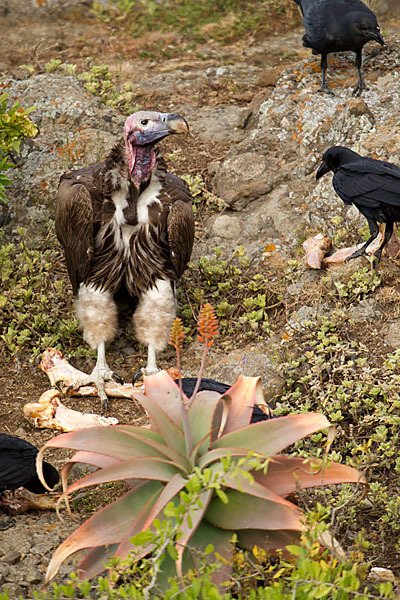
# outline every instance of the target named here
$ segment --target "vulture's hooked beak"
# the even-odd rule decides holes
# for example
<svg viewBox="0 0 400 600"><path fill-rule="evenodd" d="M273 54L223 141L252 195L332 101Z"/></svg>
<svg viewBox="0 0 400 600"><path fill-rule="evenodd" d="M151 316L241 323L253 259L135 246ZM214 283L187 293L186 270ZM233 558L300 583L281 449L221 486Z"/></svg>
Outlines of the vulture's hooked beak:
<svg viewBox="0 0 400 600"><path fill-rule="evenodd" d="M331 170L328 166L326 162L323 159L317 171L316 176L316 177L317 182L320 178Z"/></svg>
<svg viewBox="0 0 400 600"><path fill-rule="evenodd" d="M132 133L132 136L135 144L142 145L153 144L172 134L189 133L189 127L187 121L179 113L159 113L159 119L153 121L150 127L147 127L143 130L137 130Z"/></svg>

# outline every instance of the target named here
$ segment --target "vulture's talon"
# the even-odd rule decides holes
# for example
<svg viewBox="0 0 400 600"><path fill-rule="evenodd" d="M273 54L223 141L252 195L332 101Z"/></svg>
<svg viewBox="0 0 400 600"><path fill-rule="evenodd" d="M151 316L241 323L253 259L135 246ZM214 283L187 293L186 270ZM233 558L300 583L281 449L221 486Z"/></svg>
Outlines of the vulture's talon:
<svg viewBox="0 0 400 600"><path fill-rule="evenodd" d="M132 379L132 385L133 385L143 376L143 372L142 370L138 370L134 375Z"/></svg>
<svg viewBox="0 0 400 600"><path fill-rule="evenodd" d="M116 373L114 372L112 375L112 379L117 383L121 385L124 385L124 379Z"/></svg>

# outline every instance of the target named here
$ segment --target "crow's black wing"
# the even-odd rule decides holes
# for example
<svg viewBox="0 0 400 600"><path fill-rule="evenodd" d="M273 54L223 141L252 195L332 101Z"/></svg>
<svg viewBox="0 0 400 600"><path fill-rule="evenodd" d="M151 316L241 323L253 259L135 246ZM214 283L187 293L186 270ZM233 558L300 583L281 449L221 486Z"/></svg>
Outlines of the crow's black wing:
<svg viewBox="0 0 400 600"><path fill-rule="evenodd" d="M38 451L34 446L18 438L4 434L0 434L0 491L7 489L15 489L21 486L25 486L32 478L36 476L36 469L35 462Z"/></svg>
<svg viewBox="0 0 400 600"><path fill-rule="evenodd" d="M361 159L344 165L337 170L333 177L333 186L338 194L347 205L355 202L360 205L372 208L377 208L383 205L400 206L400 169L396 166L389 163L368 158Z"/></svg>

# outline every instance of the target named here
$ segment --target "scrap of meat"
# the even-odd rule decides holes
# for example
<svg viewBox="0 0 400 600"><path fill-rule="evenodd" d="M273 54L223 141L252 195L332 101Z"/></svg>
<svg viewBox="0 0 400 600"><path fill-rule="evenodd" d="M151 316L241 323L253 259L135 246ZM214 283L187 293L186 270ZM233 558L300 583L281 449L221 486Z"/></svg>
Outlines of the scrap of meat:
<svg viewBox="0 0 400 600"><path fill-rule="evenodd" d="M332 246L332 242L330 238L324 236L320 233L313 237L309 238L303 243L303 247L306 253L305 259L305 263L307 267L314 269L321 269L322 261L325 256L331 250Z"/></svg>

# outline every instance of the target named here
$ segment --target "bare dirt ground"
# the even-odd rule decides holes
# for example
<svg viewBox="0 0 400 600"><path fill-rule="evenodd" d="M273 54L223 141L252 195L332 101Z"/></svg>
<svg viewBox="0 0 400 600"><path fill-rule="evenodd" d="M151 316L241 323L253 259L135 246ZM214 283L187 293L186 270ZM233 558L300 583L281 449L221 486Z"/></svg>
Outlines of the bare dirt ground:
<svg viewBox="0 0 400 600"><path fill-rule="evenodd" d="M22 64L35 64L41 70L51 58L83 66L89 55L98 63L106 63L116 72L122 72L134 63L134 81L140 80L141 75L150 71L154 74L167 73L179 64L188 69L202 68L206 65L218 66L222 60L235 62L249 47L253 50L250 62L263 68L279 70L309 53L300 44L302 29L300 25L288 30L278 21L270 40L271 52L257 51L257 41L251 34L222 47L212 41L183 56L179 54L179 39L171 34L170 42L174 49L170 58L154 55L147 49L155 47L157 33L135 41L128 32L119 31L88 16L77 14L50 20L35 21L31 19L10 21L7 17L0 18L0 36L7 41L7 50L0 59L0 71L6 76L23 77ZM19 593L30 594L34 588L41 588L43 575L50 556L56 546L77 526L69 517L62 525L54 513L32 513L18 517L16 527L0 533L0 591L7 582L10 598L17 598ZM23 418L22 407L28 401L36 400L49 386L47 377L31 361L31 356L20 356L14 360L0 353L0 431L19 436L39 447L54 435L52 431L35 429ZM174 107L177 103L197 102L199 106L232 103L248 107L262 89L264 98L268 95L269 83L261 79L250 88L224 87L204 87L194 93L189 89L171 102L171 98L162 94L140 97L141 105ZM228 145L202 143L194 147L187 141L176 167L192 173L201 173L207 180L207 166L210 161L224 155ZM121 422L130 422L144 415L136 405L127 400L113 399L109 413ZM128 381L145 359L144 353L130 354L119 363L118 372ZM78 520L88 514L100 501L94 492L74 501L73 510ZM98 398L68 400L68 406L87 412L104 413ZM196 345L184 356L184 368L195 375L199 364ZM168 350L161 359L161 367L174 365L174 354ZM78 367L89 372L93 363L82 359ZM110 353L110 363L117 359L120 350L114 347ZM61 455L53 455L52 462L59 467L63 461ZM394 21L390 26L393 33L400 32L400 25ZM14 557L5 559L10 550L17 552ZM66 574L72 565L68 562L62 572ZM143 48L150 57L143 59Z"/></svg>

